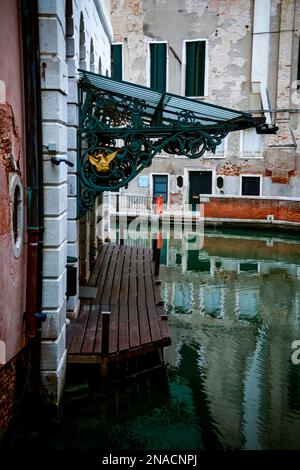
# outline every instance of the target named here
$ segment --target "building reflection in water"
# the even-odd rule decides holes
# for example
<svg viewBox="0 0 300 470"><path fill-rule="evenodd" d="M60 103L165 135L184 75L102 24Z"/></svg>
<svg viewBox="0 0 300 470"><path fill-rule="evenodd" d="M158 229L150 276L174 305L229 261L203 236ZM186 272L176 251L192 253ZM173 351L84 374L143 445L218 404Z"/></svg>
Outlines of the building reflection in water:
<svg viewBox="0 0 300 470"><path fill-rule="evenodd" d="M261 231L259 235L235 233L206 232L204 238L190 237L193 242L191 246L186 238L176 239L177 231L163 233L160 278L162 282L163 295L172 332L172 344L165 352L166 361L176 372L190 392L193 402L195 427L199 433L199 448L258 449L300 449L300 367L291 363L292 343L295 339L300 339L300 245L297 239L265 236ZM191 422L185 432L195 447L195 435ZM143 246L150 246L150 233L148 243L143 242ZM147 418L144 417L143 426L147 426Z"/></svg>
<svg viewBox="0 0 300 470"><path fill-rule="evenodd" d="M198 415L203 429L203 399L208 406L205 415L209 418L214 440L210 431L210 443L215 442L215 447L256 449L287 448L300 448L300 366L294 366L291 361L291 343L300 336L300 253L299 244L293 240L272 239L261 236L228 236L209 232L205 237L204 246L198 250L189 250L186 241L169 238L166 265L160 269L165 304L169 314L173 333L173 344L167 352L167 360L178 367L182 374L196 367L197 371L194 375L195 401L202 400L202 414ZM195 377L201 381L195 385Z"/></svg>

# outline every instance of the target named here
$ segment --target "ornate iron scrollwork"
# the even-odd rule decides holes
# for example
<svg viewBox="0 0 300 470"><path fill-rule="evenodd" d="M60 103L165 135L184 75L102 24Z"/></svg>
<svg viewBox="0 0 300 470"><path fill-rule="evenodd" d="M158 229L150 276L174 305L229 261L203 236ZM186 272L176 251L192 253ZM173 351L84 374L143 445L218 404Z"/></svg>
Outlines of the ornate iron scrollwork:
<svg viewBox="0 0 300 470"><path fill-rule="evenodd" d="M154 156L163 151L170 154L183 155L191 159L201 158L206 151L215 152L216 148L229 131L237 128L227 123L209 127L201 124L196 118L193 112L179 109L172 120L153 125L153 111L145 101L131 96L126 96L92 87L88 81L82 79L81 83L80 124L78 134L78 173L81 190L79 198L80 217L93 207L95 198L100 192L115 190L125 186L145 168L150 166Z"/></svg>

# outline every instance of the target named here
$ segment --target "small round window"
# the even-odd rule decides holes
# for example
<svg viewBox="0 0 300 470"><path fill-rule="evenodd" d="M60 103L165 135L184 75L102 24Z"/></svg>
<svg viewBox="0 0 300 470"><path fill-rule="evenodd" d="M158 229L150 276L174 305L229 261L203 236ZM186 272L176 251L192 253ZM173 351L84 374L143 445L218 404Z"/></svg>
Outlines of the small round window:
<svg viewBox="0 0 300 470"><path fill-rule="evenodd" d="M10 195L11 217L11 236L14 256L17 257L20 255L22 249L23 235L23 190L21 181L18 175L13 175L10 179Z"/></svg>

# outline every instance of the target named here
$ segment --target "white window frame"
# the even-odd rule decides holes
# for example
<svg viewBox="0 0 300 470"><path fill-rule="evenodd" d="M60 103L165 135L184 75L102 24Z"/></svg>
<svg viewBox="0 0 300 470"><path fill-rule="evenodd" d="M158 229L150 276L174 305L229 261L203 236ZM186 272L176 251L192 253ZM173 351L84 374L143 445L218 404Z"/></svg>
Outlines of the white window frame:
<svg viewBox="0 0 300 470"><path fill-rule="evenodd" d="M257 269L256 273L259 274L260 274L261 270L261 263L259 261L250 259L251 260L242 260L238 261L237 274L240 274L248 272L246 271L241 271L241 264L247 263L251 264L252 260L253 261L257 264Z"/></svg>
<svg viewBox="0 0 300 470"><path fill-rule="evenodd" d="M125 80L124 73L125 70L124 65L124 46L123 42L114 42L110 45L113 46L121 45L122 49L122 55L121 53L122 59L122 80ZM110 66L110 78L111 76L111 64ZM111 52L110 54L110 63L111 61ZM102 64L101 63L103 69L103 62Z"/></svg>
<svg viewBox="0 0 300 470"><path fill-rule="evenodd" d="M261 148L259 152L254 152L244 151L244 130L241 130L240 133L240 158L243 159L247 159L249 158L254 159L252 158L259 159L263 159L262 150L262 144L263 144L261 135L259 134L261 141Z"/></svg>
<svg viewBox="0 0 300 470"><path fill-rule="evenodd" d="M241 174L240 177L240 182L239 195L243 197L252 197L250 198L261 197L262 195L262 175L256 174ZM259 177L260 181L260 189L259 194L258 196L244 195L242 193L242 178L245 177Z"/></svg>
<svg viewBox="0 0 300 470"><path fill-rule="evenodd" d="M149 185L150 195L153 201L153 176L166 176L168 177L167 194L168 195L167 200L167 208L169 207L170 191L170 173L162 172L154 172L149 174L150 176L150 180Z"/></svg>
<svg viewBox="0 0 300 470"><path fill-rule="evenodd" d="M241 294L240 292L236 292L235 297L235 309L237 316L239 316L241 315L240 306L240 302ZM257 303L258 309L256 313L256 314L258 317L260 313L259 309L260 299L260 293L259 289L248 289L257 296Z"/></svg>
<svg viewBox="0 0 300 470"><path fill-rule="evenodd" d="M222 151L218 151L218 146L216 149L216 153L214 154L210 151L204 153L203 158L206 159L226 159L228 154L228 133L223 140L224 144L224 150Z"/></svg>
<svg viewBox="0 0 300 470"><path fill-rule="evenodd" d="M189 42L198 42L203 41L206 43L205 48L205 63L204 86L204 95L202 96L187 96L187 98L202 98L207 97L208 93L208 72L209 68L208 57L208 39L206 38L196 38L192 39L185 39L183 40L182 49L182 63L181 86L181 92L182 96L185 96L186 72L186 44Z"/></svg>
<svg viewBox="0 0 300 470"><path fill-rule="evenodd" d="M150 45L153 44L166 44L166 92L170 91L169 90L169 50L168 41L164 40L162 41L149 41L147 45L147 53L146 68L147 82L147 86L150 87L151 77L151 60Z"/></svg>

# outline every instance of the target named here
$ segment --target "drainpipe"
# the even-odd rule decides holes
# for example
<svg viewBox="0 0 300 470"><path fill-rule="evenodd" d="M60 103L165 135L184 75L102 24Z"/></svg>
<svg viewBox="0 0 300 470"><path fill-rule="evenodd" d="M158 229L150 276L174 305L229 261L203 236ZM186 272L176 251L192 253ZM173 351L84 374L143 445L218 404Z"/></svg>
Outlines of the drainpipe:
<svg viewBox="0 0 300 470"><path fill-rule="evenodd" d="M44 229L43 188L43 175L41 109L41 95L39 61L38 5L36 0L21 0L21 13L23 48L24 92L26 123L26 175L27 197L27 274L26 297L25 332L31 343L32 392L40 393L40 353L41 337L42 307L43 233Z"/></svg>

